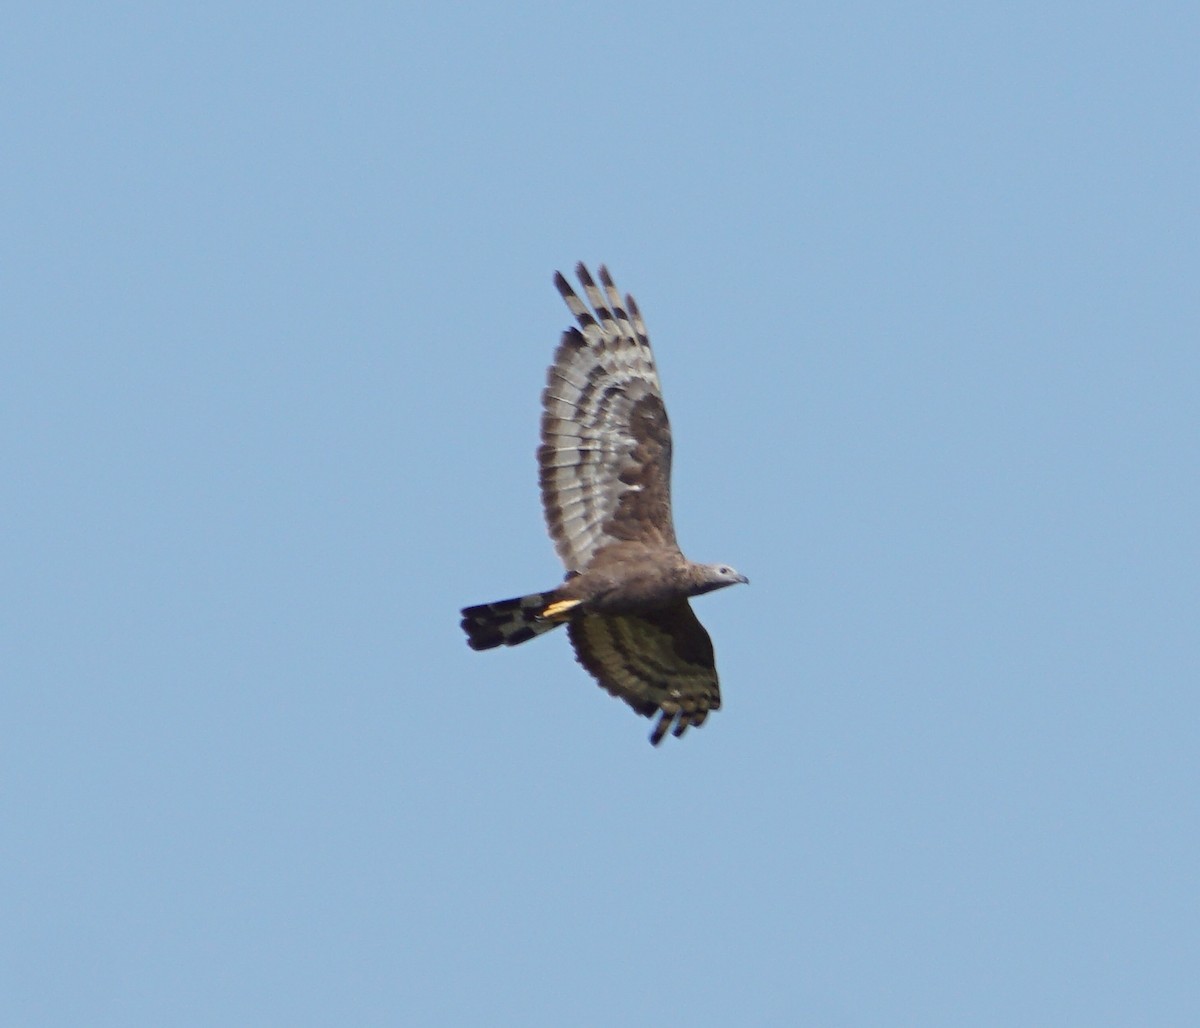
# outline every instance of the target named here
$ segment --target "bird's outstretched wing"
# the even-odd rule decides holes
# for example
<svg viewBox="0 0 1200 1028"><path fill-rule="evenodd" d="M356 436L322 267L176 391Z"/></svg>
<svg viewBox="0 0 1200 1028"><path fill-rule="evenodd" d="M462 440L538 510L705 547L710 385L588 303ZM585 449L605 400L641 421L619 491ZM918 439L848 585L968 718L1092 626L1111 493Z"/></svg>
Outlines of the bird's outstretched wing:
<svg viewBox="0 0 1200 1028"><path fill-rule="evenodd" d="M578 660L609 693L620 698L645 717L659 717L649 739L657 746L669 729L678 737L690 726L701 726L710 711L718 710L721 702L711 639L685 599L640 615L588 615L569 622L568 629Z"/></svg>
<svg viewBox="0 0 1200 1028"><path fill-rule="evenodd" d="M543 507L550 535L568 571L584 571L598 551L615 542L636 542L656 550L677 549L670 504L671 434L654 360L642 318L631 295L622 300L605 266L599 267L599 287L581 262L576 269L588 302L583 302L560 273L554 283L579 324L563 333L543 394L542 441L538 454Z"/></svg>

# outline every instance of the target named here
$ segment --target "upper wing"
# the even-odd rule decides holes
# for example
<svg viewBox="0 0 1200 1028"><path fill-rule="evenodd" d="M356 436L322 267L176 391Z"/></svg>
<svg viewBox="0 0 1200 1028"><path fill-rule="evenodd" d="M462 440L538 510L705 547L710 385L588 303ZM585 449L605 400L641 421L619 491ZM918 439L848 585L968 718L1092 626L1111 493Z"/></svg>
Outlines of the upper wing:
<svg viewBox="0 0 1200 1028"><path fill-rule="evenodd" d="M570 637L579 661L610 694L621 698L642 716L660 715L649 739L656 746L669 728L678 737L691 725L701 726L710 711L720 709L720 693L710 637L685 598L667 607L637 615L586 615L567 623Z"/></svg>
<svg viewBox="0 0 1200 1028"><path fill-rule="evenodd" d="M603 293L582 263L575 268L593 310L589 310L560 273L555 276L556 285L580 326L564 332L543 392L542 444L538 452L543 507L549 531L568 571L583 571L600 548L617 541L638 541L656 547L676 547L670 504L671 433L649 342L636 302L628 295L624 306L605 266L598 269Z"/></svg>

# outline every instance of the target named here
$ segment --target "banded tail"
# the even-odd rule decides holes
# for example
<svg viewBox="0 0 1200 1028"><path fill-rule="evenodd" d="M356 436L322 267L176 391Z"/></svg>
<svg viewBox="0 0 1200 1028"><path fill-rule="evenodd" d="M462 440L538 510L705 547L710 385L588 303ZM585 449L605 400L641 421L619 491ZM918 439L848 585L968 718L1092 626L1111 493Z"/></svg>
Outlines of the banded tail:
<svg viewBox="0 0 1200 1028"><path fill-rule="evenodd" d="M461 626L468 636L468 645L475 650L485 650L500 646L515 646L564 623L565 618L542 617L548 606L555 602L556 590L464 608Z"/></svg>

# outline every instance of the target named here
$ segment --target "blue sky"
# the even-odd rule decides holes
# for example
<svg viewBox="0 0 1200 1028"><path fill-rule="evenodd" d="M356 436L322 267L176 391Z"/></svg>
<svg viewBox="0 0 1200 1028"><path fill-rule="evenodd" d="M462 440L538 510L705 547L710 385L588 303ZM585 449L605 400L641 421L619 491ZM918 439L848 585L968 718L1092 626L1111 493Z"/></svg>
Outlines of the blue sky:
<svg viewBox="0 0 1200 1028"><path fill-rule="evenodd" d="M1197 13L1194 4L643 5L34 5L9 14L1 43L4 534L4 893L0 1021L18 1025L403 1024L1183 1024L1200 1019L1197 801L1200 376ZM597 689L558 634L507 652L471 653L457 628L459 606L551 586L561 573L541 522L534 461L542 374L567 319L550 277L578 261L605 262L645 312L675 430L675 522L688 555L734 563L754 584L697 601L716 646L726 706L700 730L652 750L646 722Z"/></svg>

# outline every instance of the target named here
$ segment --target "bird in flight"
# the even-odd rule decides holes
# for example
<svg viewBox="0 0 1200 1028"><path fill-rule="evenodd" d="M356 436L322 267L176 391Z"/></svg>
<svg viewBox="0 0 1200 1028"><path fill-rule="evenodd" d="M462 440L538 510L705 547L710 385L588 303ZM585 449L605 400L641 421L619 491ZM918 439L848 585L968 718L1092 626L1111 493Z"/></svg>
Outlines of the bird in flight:
<svg viewBox="0 0 1200 1028"><path fill-rule="evenodd" d="M578 661L605 689L644 716L657 719L649 738L657 746L669 730L678 738L691 726L700 726L721 701L711 639L689 604L689 598L749 580L727 564L695 564L684 557L675 538L670 497L672 438L655 363L642 317L632 296L621 298L605 266L598 268L599 286L582 263L575 268L588 303L581 300L560 272L554 283L578 325L563 332L542 396L541 444L538 453L542 502L548 530L567 572L564 582L553 590L467 607L460 612L469 647L479 650L516 645L565 624Z"/></svg>

